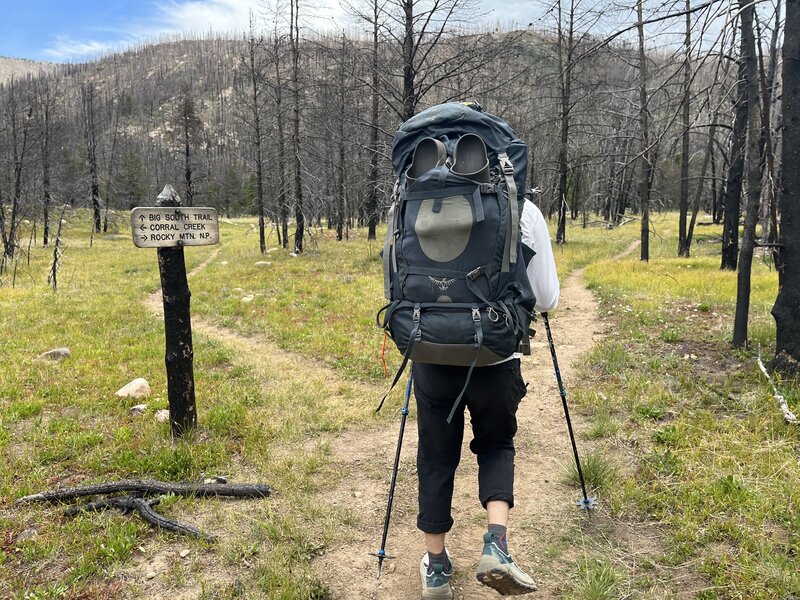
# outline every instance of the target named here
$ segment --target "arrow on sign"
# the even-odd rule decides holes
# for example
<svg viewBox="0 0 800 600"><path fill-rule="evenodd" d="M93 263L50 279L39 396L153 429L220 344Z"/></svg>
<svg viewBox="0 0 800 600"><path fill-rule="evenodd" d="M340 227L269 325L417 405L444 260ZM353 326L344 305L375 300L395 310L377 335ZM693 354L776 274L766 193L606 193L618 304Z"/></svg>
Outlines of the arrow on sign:
<svg viewBox="0 0 800 600"><path fill-rule="evenodd" d="M140 225L140 231L144 231L146 230L146 226L144 224Z"/></svg>
<svg viewBox="0 0 800 600"><path fill-rule="evenodd" d="M148 239L147 236L148 235L141 235L141 240L146 241Z"/></svg>
<svg viewBox="0 0 800 600"><path fill-rule="evenodd" d="M140 221L145 221L145 217L144 215L140 215Z"/></svg>

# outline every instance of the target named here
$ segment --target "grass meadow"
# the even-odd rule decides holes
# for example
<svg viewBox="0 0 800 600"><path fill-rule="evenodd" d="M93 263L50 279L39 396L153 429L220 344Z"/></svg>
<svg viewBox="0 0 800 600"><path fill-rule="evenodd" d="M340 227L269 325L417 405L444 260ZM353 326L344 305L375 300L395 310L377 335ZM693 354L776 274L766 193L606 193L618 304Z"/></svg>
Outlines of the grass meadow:
<svg viewBox="0 0 800 600"><path fill-rule="evenodd" d="M262 257L252 220L221 220L221 245L185 249L189 270L214 257L191 281L193 315L246 339L262 340L263 352L284 353L283 363L252 366L230 345L196 334L194 342L199 429L182 441L171 441L167 424L155 421L155 410L167 408L163 323L143 302L159 285L156 251L133 247L125 213L117 214L118 232L90 239L88 214L76 210L65 215L65 252L56 294L46 283L52 249L34 246L2 280L0 297L0 598L146 598L155 589L165 596L188 581L200 582L200 598L326 599L325 585L314 577L308 563L336 540L340 526L357 518L346 509L324 510L313 499L343 476L330 467L328 437L351 428L388 424L395 416L372 411L387 385L381 360L383 337L373 320L382 303L381 241L368 241L364 230L351 230L348 242L336 242L332 230L313 229L304 255L294 258L270 239L270 251ZM638 222L613 229L568 227L566 246L554 248L561 278L580 266L600 305L600 316L613 332L581 362L581 382L569 391L582 422L587 476L612 518L656 528L663 543L647 565L635 564L624 551L610 552L607 539L580 531L564 533L583 549L583 559L569 567L562 589L565 598L653 598L658 582L687 571L702 598L787 598L800 596L798 488L800 433L784 424L754 361L755 350L734 351L730 347L737 276L719 271L719 227L699 227L691 259L675 259L677 218L668 214L655 220L650 263L640 263L637 250L624 260L609 261L638 238ZM137 477L182 481L220 474L233 480L270 483L279 493L265 502L167 498L158 511L213 532L227 530L226 542L214 546L154 530L138 519L113 513L64 518L59 507L13 505L17 497L59 486ZM770 312L778 278L764 261L755 261L749 337L769 354L775 331ZM146 377L154 393L145 400L116 398L114 392L135 377ZM37 360L38 354L65 345L73 355L60 362ZM170 582L142 580L156 556ZM782 382L791 407L798 410L800 393ZM386 357L389 372L399 363L390 347ZM147 402L144 415L131 415L131 405Z"/></svg>

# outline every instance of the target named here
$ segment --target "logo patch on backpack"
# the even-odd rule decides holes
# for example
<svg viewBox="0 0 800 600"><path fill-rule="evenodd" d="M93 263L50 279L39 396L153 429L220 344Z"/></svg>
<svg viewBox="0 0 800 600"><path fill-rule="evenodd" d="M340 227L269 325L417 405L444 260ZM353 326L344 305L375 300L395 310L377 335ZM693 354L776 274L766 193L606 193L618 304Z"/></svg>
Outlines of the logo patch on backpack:
<svg viewBox="0 0 800 600"><path fill-rule="evenodd" d="M446 291L452 284L456 282L456 279L452 278L446 279L439 279L428 276L434 289L442 293Z"/></svg>

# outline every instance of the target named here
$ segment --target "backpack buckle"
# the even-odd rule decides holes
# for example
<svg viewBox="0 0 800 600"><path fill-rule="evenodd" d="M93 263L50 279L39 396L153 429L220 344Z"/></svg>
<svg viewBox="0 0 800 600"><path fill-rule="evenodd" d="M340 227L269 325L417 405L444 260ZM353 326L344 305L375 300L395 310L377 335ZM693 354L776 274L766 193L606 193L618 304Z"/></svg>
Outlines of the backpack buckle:
<svg viewBox="0 0 800 600"><path fill-rule="evenodd" d="M418 323L420 322L421 312L419 305L417 305L416 307L415 305L413 312L412 319L414 323Z"/></svg>
<svg viewBox="0 0 800 600"><path fill-rule="evenodd" d="M480 312L479 308L473 306L472 311L472 318L474 322L480 322L481 318L480 316Z"/></svg>
<svg viewBox="0 0 800 600"><path fill-rule="evenodd" d="M469 280L474 282L480 276L482 272L481 267L479 267L469 272L466 276Z"/></svg>
<svg viewBox="0 0 800 600"><path fill-rule="evenodd" d="M513 164L505 153L501 153L503 154L498 155L499 163L500 168L504 175L509 176L513 176L514 172Z"/></svg>

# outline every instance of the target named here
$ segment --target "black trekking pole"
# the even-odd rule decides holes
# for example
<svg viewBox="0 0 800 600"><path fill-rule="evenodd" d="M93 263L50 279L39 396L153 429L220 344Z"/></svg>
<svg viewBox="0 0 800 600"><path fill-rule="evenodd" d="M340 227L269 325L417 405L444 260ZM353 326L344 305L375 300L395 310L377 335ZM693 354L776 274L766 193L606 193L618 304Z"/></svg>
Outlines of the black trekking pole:
<svg viewBox="0 0 800 600"><path fill-rule="evenodd" d="M395 488L396 483L404 431L409 409L410 396L412 387L412 374L409 375L405 398L404 405L401 411L401 422L394 463L390 485L386 512L382 537L380 549L376 552L369 554L378 557L378 578L380 578L383 560L395 557L387 555L385 550L387 538Z"/></svg>
<svg viewBox="0 0 800 600"><path fill-rule="evenodd" d="M554 344L551 331L547 312L541 313L545 326L554 368L565 415L579 479L583 494L583 498L576 501L577 506L582 509L589 511L597 505L597 500L593 497L588 497L579 457L573 429L569 413L566 397L566 390L562 380Z"/></svg>

